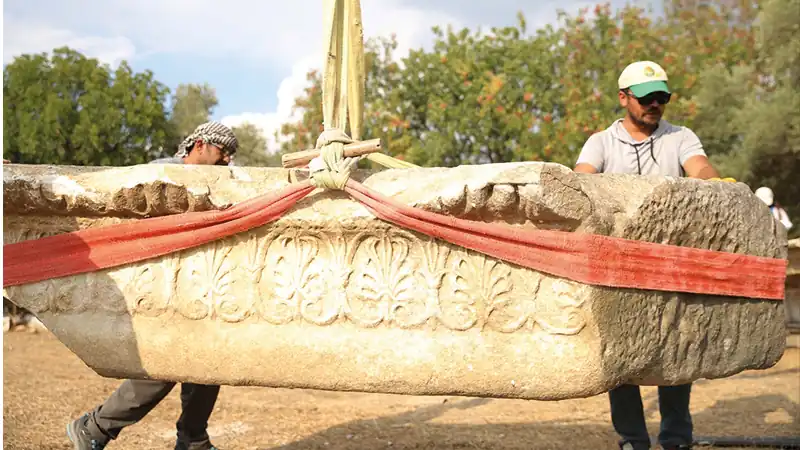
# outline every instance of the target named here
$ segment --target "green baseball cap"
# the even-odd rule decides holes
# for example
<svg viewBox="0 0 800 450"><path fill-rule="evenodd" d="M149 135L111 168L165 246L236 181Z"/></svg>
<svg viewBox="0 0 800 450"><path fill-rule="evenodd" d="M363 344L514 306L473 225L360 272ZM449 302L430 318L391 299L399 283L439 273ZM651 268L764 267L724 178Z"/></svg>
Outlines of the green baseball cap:
<svg viewBox="0 0 800 450"><path fill-rule="evenodd" d="M649 94L656 92L660 92L671 93L666 82L664 81L651 81L647 82L630 86L629 88L635 97L639 98L647 96Z"/></svg>
<svg viewBox="0 0 800 450"><path fill-rule="evenodd" d="M638 61L627 66L620 76L618 81L620 89L630 89L633 95L640 98L655 92L660 92L671 93L667 84L667 75L663 68L657 64L651 61Z"/></svg>

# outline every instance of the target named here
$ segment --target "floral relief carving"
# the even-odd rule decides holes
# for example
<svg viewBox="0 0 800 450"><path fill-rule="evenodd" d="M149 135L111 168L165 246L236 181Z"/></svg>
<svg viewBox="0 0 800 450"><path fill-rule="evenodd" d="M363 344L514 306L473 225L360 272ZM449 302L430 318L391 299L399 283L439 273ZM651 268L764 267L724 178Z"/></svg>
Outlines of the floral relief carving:
<svg viewBox="0 0 800 450"><path fill-rule="evenodd" d="M547 309L539 312L534 319L537 324L550 334L567 335L576 335L585 327L586 323L582 307L586 297L586 286L573 282L561 279L554 279L549 279L552 294L547 296L554 299Z"/></svg>
<svg viewBox="0 0 800 450"><path fill-rule="evenodd" d="M450 252L450 248L442 245L437 245L436 241L432 239L428 239L420 246L421 252L421 258L419 269L415 272L422 288L421 294L426 306L425 321L435 327L442 318L442 312L439 293L442 287L443 281L450 271L447 268L447 263Z"/></svg>
<svg viewBox="0 0 800 450"><path fill-rule="evenodd" d="M80 312L89 307L104 309L112 313L129 313L152 317L173 313L190 320L217 320L230 323L261 321L276 325L299 322L322 326L348 322L360 327L434 328L441 327L456 331L500 332L504 333L541 331L558 335L578 335L586 325L584 306L588 286L555 278L425 236L389 227L368 230L337 225L322 230L282 225L261 228L153 260L108 270L7 289L10 295L36 298L34 312ZM28 239L30 233L17 231L5 236L7 242Z"/></svg>
<svg viewBox="0 0 800 450"><path fill-rule="evenodd" d="M214 241L191 251L183 257L183 263L178 275L178 287L176 295L177 299L175 308L178 313L187 318L197 320L209 317L213 319L217 317L217 307L225 304L227 295L231 294L232 268L228 256L233 250L234 246L222 241Z"/></svg>
<svg viewBox="0 0 800 450"><path fill-rule="evenodd" d="M374 327L384 321L393 322L402 327L413 326L412 312L415 295L413 277L413 268L409 259L410 248L409 237L399 233L386 232L366 237L363 241L361 247L364 257L358 265L356 280L358 290L355 297L360 305L359 311L352 311L351 318L363 326Z"/></svg>
<svg viewBox="0 0 800 450"><path fill-rule="evenodd" d="M301 307L307 300L319 297L322 291L321 282L321 275L319 271L311 270L311 266L319 252L319 242L316 236L302 234L298 231L292 231L277 238L268 251L269 264L265 271L272 274L272 283L271 296L266 299L261 315L268 321L275 324L282 324L290 322L301 317Z"/></svg>

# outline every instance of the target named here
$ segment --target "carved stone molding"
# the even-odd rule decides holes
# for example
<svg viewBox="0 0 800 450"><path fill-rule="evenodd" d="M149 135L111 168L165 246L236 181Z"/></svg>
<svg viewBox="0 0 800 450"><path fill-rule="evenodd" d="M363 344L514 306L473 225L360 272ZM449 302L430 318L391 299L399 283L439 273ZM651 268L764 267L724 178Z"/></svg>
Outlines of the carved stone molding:
<svg viewBox="0 0 800 450"><path fill-rule="evenodd" d="M80 313L91 307L112 313L229 322L266 322L277 325L297 321L322 326L347 323L361 327L434 328L441 327L454 331L479 330L503 332L531 331L537 326L546 333L575 335L587 324L582 307L587 295L587 287L567 280L557 279L437 240L391 227L306 229L300 224L284 223L276 227L268 227L147 262L56 280L50 280L7 289L12 298L35 298L33 313ZM15 230L5 235L5 243L41 236L40 232Z"/></svg>

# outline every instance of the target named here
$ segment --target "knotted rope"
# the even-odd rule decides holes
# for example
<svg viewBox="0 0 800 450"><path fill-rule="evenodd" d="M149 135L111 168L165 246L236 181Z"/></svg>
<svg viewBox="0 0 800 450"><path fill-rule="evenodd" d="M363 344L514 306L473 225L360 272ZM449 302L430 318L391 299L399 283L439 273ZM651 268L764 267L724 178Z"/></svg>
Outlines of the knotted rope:
<svg viewBox="0 0 800 450"><path fill-rule="evenodd" d="M345 145L354 141L340 129L333 128L323 132L319 137L316 144L316 148L321 149L320 156L312 160L309 164L311 179L314 186L322 188L343 190L348 180L352 168L361 157L347 158L343 156Z"/></svg>

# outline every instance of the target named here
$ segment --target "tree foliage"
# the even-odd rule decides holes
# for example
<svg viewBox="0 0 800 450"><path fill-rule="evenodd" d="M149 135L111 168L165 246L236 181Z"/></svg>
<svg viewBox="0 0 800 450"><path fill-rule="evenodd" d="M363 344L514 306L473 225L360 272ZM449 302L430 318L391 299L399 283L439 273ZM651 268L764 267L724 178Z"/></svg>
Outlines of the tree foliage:
<svg viewBox="0 0 800 450"><path fill-rule="evenodd" d="M756 35L756 56L747 63L731 70L717 65L706 69L702 75L702 87L698 95L699 112L696 121L698 134L705 143L713 161L722 171L748 184L754 189L760 186L768 186L775 192L777 201L782 204L794 218L800 216L800 186L796 181L800 168L800 52L800 0L765 0L758 17L759 29Z"/></svg>
<svg viewBox="0 0 800 450"><path fill-rule="evenodd" d="M215 89L206 83L202 84L189 84L179 84L171 100L171 115L170 120L176 136L180 137L188 135L198 126L210 120L214 108L219 105Z"/></svg>
<svg viewBox="0 0 800 450"><path fill-rule="evenodd" d="M576 16L560 13L558 25L529 31L524 16L520 14L515 26L472 31L434 28L435 42L432 51L414 50L399 62L390 52L397 46L393 40L369 42L366 109L373 120L370 137L383 137L389 153L422 165L447 166L527 160L546 160L572 165L586 139L622 115L616 95L618 74L629 62L646 57L667 67L677 93L666 118L691 126L698 109L693 99L701 71L714 63L730 69L755 55L754 3L741 0L696 1L667 0L663 14L654 19L643 9L630 6L614 11L607 4L581 10ZM319 74L311 72L306 94L294 105L304 112L301 122L283 125L282 134L294 137L283 149L311 146L321 126L321 90Z"/></svg>
<svg viewBox="0 0 800 450"><path fill-rule="evenodd" d="M275 154L269 154L267 150L267 142L262 132L254 125L250 123L243 123L242 125L231 128L238 141L239 147L235 157L235 161L236 165L243 166L281 167L281 163L280 156Z"/></svg>
<svg viewBox="0 0 800 450"><path fill-rule="evenodd" d="M4 158L17 163L86 165L124 165L140 163L163 155L170 133L165 107L167 88L155 80L151 72L136 73L124 62L115 70L68 48L57 48L49 58L46 54L22 55L4 68L3 87Z"/></svg>

